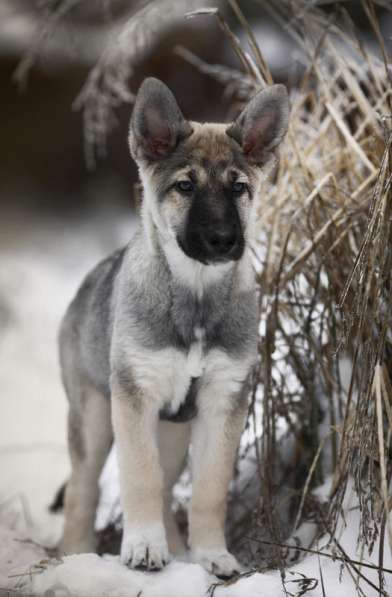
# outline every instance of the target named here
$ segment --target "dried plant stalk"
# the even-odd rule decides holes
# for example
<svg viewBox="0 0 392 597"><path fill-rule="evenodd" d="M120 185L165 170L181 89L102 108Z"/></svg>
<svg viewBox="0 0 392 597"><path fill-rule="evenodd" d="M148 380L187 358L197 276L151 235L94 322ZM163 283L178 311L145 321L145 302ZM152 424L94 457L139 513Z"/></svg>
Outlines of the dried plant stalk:
<svg viewBox="0 0 392 597"><path fill-rule="evenodd" d="M289 135L280 153L280 161L274 187L266 183L259 215L260 244L257 248L261 309L260 366L252 393L262 402L262 409L252 408L253 428L262 430L257 436L262 483L257 512L259 523L258 537L278 543L308 516L320 518L314 509L309 485L318 483L327 475L335 475L330 504L320 531L328 530L333 545L348 479L354 478L361 510L361 527L357 542L371 552L383 524L386 537L391 541L388 513L391 507L391 386L388 374L392 366L392 303L390 274L392 270L391 139L390 86L385 46L381 51L381 58L367 50L354 34L340 29L332 15L328 17L318 8L297 0L291 1L276 3L265 1L263 5L290 33L306 52L308 63L302 80L293 94ZM343 357L348 365L350 382L344 385L341 379ZM380 34L371 3L366 3L378 41ZM277 551L274 565L280 565Z"/></svg>

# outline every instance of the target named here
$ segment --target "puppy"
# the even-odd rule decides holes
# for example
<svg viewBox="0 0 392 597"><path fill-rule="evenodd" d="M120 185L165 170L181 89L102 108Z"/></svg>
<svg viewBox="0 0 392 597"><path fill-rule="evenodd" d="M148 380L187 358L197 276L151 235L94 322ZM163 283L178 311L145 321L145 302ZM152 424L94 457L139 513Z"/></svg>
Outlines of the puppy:
<svg viewBox="0 0 392 597"><path fill-rule="evenodd" d="M252 215L259 191L263 166L283 139L288 125L288 98L285 86L275 85L257 93L232 125L189 122L184 118L171 91L159 79L146 78L137 95L130 126L129 142L131 154L138 166L143 189L141 225L129 244L100 263L86 278L66 314L60 330L60 356L63 381L69 401L69 449L73 471L65 495L65 526L62 549L66 554L94 550L94 523L98 497L98 479L114 437L119 461L121 496L124 518L121 560L127 567L160 570L172 555L185 550L171 511L171 489L182 471L191 442L193 489L189 515L189 546L192 559L217 576L230 576L239 570L238 562L227 550L224 532L226 494L247 412L248 379L256 358L258 319L249 243L252 233Z"/></svg>

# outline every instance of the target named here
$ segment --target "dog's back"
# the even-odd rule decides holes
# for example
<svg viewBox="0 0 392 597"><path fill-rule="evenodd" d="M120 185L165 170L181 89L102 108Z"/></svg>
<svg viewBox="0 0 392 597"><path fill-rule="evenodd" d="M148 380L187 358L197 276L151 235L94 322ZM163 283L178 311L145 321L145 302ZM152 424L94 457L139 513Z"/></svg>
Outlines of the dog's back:
<svg viewBox="0 0 392 597"><path fill-rule="evenodd" d="M113 322L113 304L115 283L122 264L126 248L115 252L97 265L86 277L69 307L61 324L59 338L60 360L63 382L67 390L68 397L72 397L73 393L67 389L74 383L75 373L84 378L94 385L109 399L110 395L110 350Z"/></svg>

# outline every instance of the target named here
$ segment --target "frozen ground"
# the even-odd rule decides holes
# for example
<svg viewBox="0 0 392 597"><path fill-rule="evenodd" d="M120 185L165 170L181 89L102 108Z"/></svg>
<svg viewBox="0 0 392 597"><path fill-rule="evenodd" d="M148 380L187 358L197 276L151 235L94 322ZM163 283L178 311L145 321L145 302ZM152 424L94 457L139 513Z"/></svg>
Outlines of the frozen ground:
<svg viewBox="0 0 392 597"><path fill-rule="evenodd" d="M52 221L25 229L17 221L9 227L1 242L0 283L0 596L17 594L14 590L55 597L202 597L216 580L197 565L184 562L173 562L161 573L145 573L126 570L112 555L101 558L92 554L65 557L61 561L50 559L42 546L55 545L61 533L62 516L48 514L47 506L61 482L68 476L68 463L65 442L65 425L66 405L59 379L56 346L56 333L59 319L85 271L99 258L125 241L133 225L129 217L117 218L108 215L100 219L81 223ZM310 582L308 595L318 597L323 595L321 572L326 596L349 597L356 595L354 580L338 562L310 555L286 573L286 594L300 595L301 574L316 581ZM285 594L279 572L256 574L215 590L214 597L278 597ZM359 513L355 496L350 493L345 504L346 527L342 524L340 542L351 558L360 559L355 544L359 522ZM113 455L105 474L104 506L99 513L102 524L116 497L115 470ZM362 567L361 571L373 584L378 585L378 571ZM361 579L360 585L366 596L378 595L377 591ZM376 544L372 558L363 553L364 561L378 562L378 548ZM383 566L392 569L391 554L387 546ZM392 594L392 574L386 574L387 593ZM327 483L320 493L327 500L328 490ZM324 542L320 539L319 548L323 548Z"/></svg>

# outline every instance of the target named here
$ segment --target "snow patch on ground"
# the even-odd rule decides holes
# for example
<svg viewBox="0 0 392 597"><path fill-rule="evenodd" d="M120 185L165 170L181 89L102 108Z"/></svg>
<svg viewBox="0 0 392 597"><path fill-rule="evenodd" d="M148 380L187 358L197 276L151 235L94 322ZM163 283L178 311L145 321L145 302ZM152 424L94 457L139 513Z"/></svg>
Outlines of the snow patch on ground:
<svg viewBox="0 0 392 597"><path fill-rule="evenodd" d="M207 574L200 566L178 562L172 562L160 574L134 571L129 571L114 558L108 556L101 558L93 554L85 554L77 556L70 556L64 559L64 563L50 568L47 572L35 578L34 590L40 594L52 590L56 587L68 590L70 594L82 597L137 597L141 595L145 597L175 597L179 595L183 597L198 597L204 594L207 584Z"/></svg>
<svg viewBox="0 0 392 597"><path fill-rule="evenodd" d="M121 565L118 557L112 556L99 557L94 554L84 554L65 557L60 560L49 560L42 547L26 540L26 534L18 531L14 521L14 528L5 525L3 515L0 511L0 588L21 589L40 595L52 595L56 597L146 597L200 597L207 594L208 588L219 581L198 565L186 562L172 561L162 572L148 573L130 570ZM321 569L327 594L336 597L353 597L357 594L353 579L340 562L315 555L309 555L286 571L285 588L295 596L299 590L303 576L314 580L310 583L314 588L307 593L315 597L323 597L320 573ZM265 597L277 597L285 595L279 571L264 573L256 573L225 585L218 585L214 593L215 597L253 597L259 594ZM360 515L356 496L350 485L344 508L345 523L341 520L338 534L339 542L351 558L360 559L355 547ZM361 572L378 587L378 571L362 567ZM366 596L378 595L378 591L359 578L361 588ZM377 542L372 555L363 553L363 562L377 564L378 556ZM383 566L392 569L392 556L387 546ZM327 538L321 538L317 548L326 553L332 553L327 546ZM331 479L318 492L323 499L327 497ZM385 589L389 595L392 590L392 576L387 574Z"/></svg>

